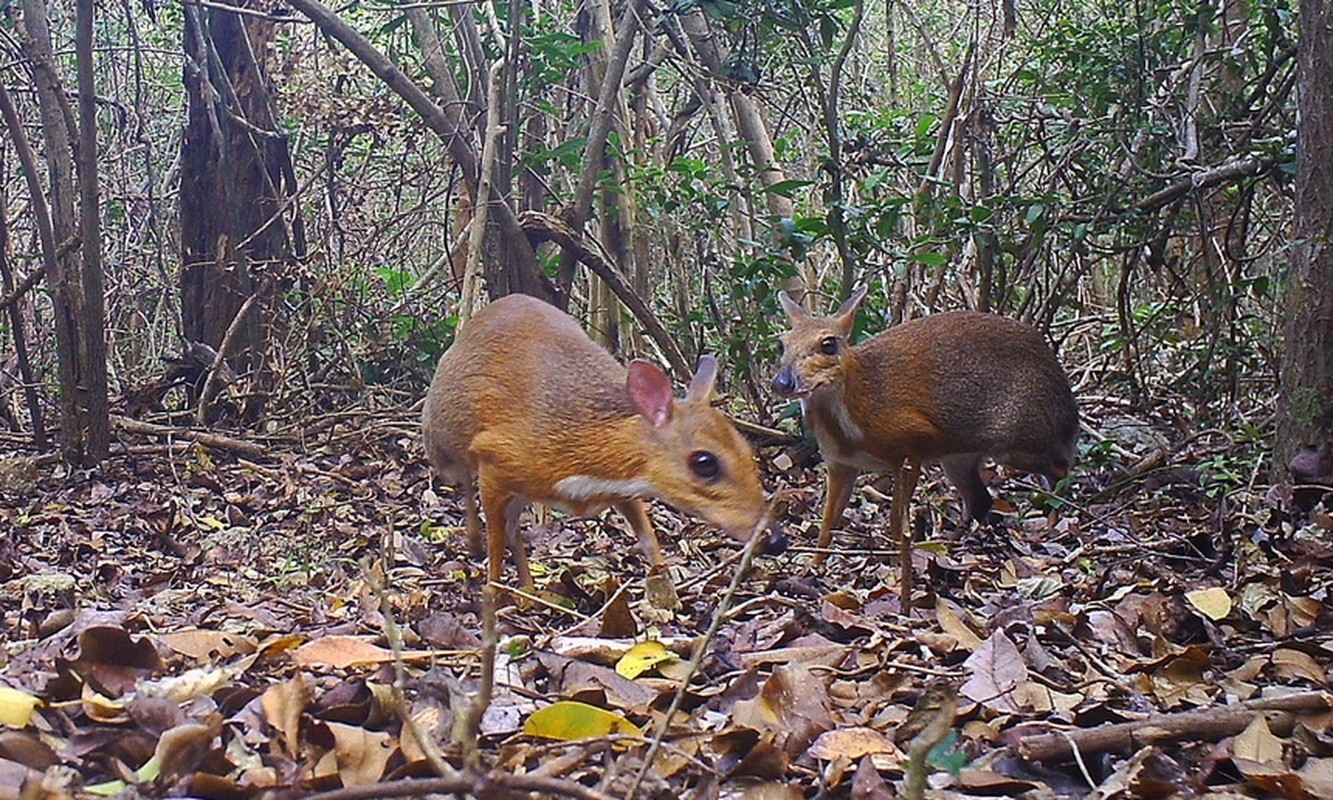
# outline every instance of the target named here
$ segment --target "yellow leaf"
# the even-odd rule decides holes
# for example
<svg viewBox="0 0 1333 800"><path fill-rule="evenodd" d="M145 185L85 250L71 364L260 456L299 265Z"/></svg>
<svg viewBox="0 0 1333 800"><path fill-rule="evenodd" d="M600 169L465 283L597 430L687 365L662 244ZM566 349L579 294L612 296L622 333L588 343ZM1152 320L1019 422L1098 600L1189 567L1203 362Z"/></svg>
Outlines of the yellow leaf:
<svg viewBox="0 0 1333 800"><path fill-rule="evenodd" d="M618 661L615 668L617 673L623 677L632 680L657 665L675 658L674 654L669 651L661 642L649 640L635 645L622 656Z"/></svg>
<svg viewBox="0 0 1333 800"><path fill-rule="evenodd" d="M1186 593L1186 599L1199 611L1212 620L1217 621L1223 619L1232 611L1232 601L1226 590L1220 587L1213 587L1193 591Z"/></svg>
<svg viewBox="0 0 1333 800"><path fill-rule="evenodd" d="M129 788L125 781L117 779L107 782L86 786L82 789L86 793L104 797L111 797L119 794Z"/></svg>
<svg viewBox="0 0 1333 800"><path fill-rule="evenodd" d="M154 781L162 774L161 763L156 755L143 764L135 773L135 778L141 783L146 783Z"/></svg>
<svg viewBox="0 0 1333 800"><path fill-rule="evenodd" d="M642 736L643 731L620 715L588 704L574 701L560 701L532 714L525 722L523 732L528 735L564 741L568 741L605 736L614 733Z"/></svg>
<svg viewBox="0 0 1333 800"><path fill-rule="evenodd" d="M0 723L13 728L24 728L30 723L35 708L40 702L38 698L20 690L0 685Z"/></svg>

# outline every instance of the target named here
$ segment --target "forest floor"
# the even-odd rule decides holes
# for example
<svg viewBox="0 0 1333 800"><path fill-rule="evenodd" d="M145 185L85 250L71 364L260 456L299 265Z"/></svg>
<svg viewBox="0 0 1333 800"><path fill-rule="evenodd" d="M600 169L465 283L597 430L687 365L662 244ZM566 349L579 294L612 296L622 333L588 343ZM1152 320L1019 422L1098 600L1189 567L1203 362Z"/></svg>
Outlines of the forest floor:
<svg viewBox="0 0 1333 800"><path fill-rule="evenodd" d="M1079 468L1061 503L1042 502L1021 479L997 481L1001 526L959 526L959 501L936 471L927 472L915 500L917 581L910 615L900 607L886 500L863 483L825 565L809 568L822 500L822 474L804 464L767 477L791 496L784 522L794 546L783 556L757 558L727 608L722 603L739 561L737 543L658 504L652 508L682 606L662 610L644 600L645 564L621 519L525 521L540 597L500 608L494 695L474 739L453 722L478 691L484 566L466 557L456 493L430 482L410 411L388 415L350 412L304 422L300 436L275 434L250 454L120 434L134 449L92 476L24 460L16 438L0 440L0 687L0 799L87 796L385 797L461 790L582 797L714 797L909 797L923 779L927 796L1228 796L1333 797L1333 517L1294 510L1289 489L1247 481L1209 484L1217 454L1196 438L1139 459L1106 446ZM719 627L683 692L691 650L720 613ZM675 702L663 742L651 748ZM472 759L482 771L453 772Z"/></svg>

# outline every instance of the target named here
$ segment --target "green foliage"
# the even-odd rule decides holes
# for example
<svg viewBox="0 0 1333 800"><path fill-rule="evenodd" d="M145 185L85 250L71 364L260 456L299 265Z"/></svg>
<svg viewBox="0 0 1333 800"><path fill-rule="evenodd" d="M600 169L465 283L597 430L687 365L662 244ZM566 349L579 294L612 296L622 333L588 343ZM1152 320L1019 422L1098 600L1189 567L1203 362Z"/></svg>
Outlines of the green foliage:
<svg viewBox="0 0 1333 800"><path fill-rule="evenodd" d="M532 68L523 74L522 89L535 95L542 90L563 83L570 74L581 67L585 58L603 49L602 41L583 42L577 36L555 27L556 17L546 17L540 22L532 25L525 31L523 44L530 54Z"/></svg>
<svg viewBox="0 0 1333 800"><path fill-rule="evenodd" d="M951 731L927 754L927 763L931 766L957 777L961 772L972 760L966 751L958 745L961 738L957 729Z"/></svg>
<svg viewBox="0 0 1333 800"><path fill-rule="evenodd" d="M1247 463L1247 459L1240 458L1230 453L1219 453L1200 463L1200 486L1206 495L1215 500L1219 500L1226 495L1242 487L1255 471L1255 464Z"/></svg>

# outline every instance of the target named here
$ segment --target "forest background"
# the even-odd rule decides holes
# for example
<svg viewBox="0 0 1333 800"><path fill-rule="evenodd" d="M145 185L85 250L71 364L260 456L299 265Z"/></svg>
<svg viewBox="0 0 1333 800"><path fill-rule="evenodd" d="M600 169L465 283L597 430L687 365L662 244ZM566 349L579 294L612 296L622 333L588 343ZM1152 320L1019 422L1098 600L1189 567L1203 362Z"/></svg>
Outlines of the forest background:
<svg viewBox="0 0 1333 800"><path fill-rule="evenodd" d="M92 464L107 452L103 385L116 401L188 409L240 374L230 392L241 420L258 422L264 409L410 402L477 295L525 291L572 308L612 350L664 359L680 374L704 350L720 354L726 382L750 416L770 422L780 410L764 387L777 353L778 288L812 292L814 307L828 307L860 282L874 287L862 325L870 331L934 310L971 306L1028 320L1051 335L1087 404L1161 411L1184 436L1214 429L1251 444L1206 470L1212 481L1261 474L1276 421L1285 420L1279 465L1327 431L1327 364L1285 370L1308 386L1300 423L1274 416L1286 324L1310 336L1291 357L1315 358L1328 336L1316 295L1287 293L1296 236L1297 24L1285 3L1011 2L937 5L834 3L435 4L253 5L240 14L211 3L136 7L24 3L7 6L6 152L4 164L4 418L38 436L60 396L66 458ZM188 386L184 400L162 397L171 382ZM45 273L50 292L27 291Z"/></svg>

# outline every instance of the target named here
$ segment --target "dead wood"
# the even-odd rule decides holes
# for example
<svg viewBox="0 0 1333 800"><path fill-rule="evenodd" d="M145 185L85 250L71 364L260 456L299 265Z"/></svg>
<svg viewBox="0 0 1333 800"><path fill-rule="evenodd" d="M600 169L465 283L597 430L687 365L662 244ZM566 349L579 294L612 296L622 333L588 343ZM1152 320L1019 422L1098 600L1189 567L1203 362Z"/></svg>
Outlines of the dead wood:
<svg viewBox="0 0 1333 800"><path fill-rule="evenodd" d="M268 457L268 449L262 445L216 434L185 428L167 426L144 422L125 417L113 415L112 421L115 426L129 433L170 438L188 441L254 458Z"/></svg>
<svg viewBox="0 0 1333 800"><path fill-rule="evenodd" d="M1287 735L1293 727L1297 716L1302 713L1318 713L1333 710L1333 694L1326 692L1306 692L1287 696L1252 700L1232 706L1214 707L1173 714L1152 715L1136 721L1103 725L1095 728L1061 731L1028 737L1019 741L1018 750L1024 758L1037 761L1065 761L1073 758L1075 751L1082 755L1110 752L1128 753L1149 745L1184 739L1195 741L1215 741L1242 732L1259 713L1264 714L1269 725L1279 737Z"/></svg>
<svg viewBox="0 0 1333 800"><path fill-rule="evenodd" d="M610 796L570 780L530 775L497 773L486 775L464 775L448 778L418 778L396 780L378 784L337 789L308 796L307 800L370 800L374 798L417 797L436 794L480 796L505 795L504 790L539 793L543 795L577 798L581 800L610 800Z"/></svg>

